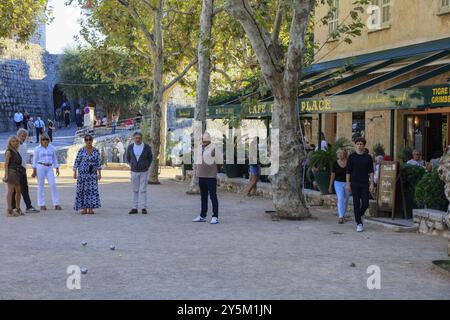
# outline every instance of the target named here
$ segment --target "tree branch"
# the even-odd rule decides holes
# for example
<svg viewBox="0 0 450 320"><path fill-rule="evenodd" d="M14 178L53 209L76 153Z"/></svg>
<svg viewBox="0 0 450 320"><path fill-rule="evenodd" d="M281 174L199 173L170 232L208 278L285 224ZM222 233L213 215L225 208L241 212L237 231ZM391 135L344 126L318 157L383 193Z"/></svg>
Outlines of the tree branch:
<svg viewBox="0 0 450 320"><path fill-rule="evenodd" d="M278 46L279 41L279 36L283 19L284 10L283 9L283 0L279 0L278 5L276 16L273 29L272 32L271 38L273 43Z"/></svg>
<svg viewBox="0 0 450 320"><path fill-rule="evenodd" d="M238 20L241 25L244 29L258 58L264 77L271 88L273 89L279 86L283 69L280 65L277 57L275 47L271 41L270 34L261 26L256 21L252 14L251 7L248 0L229 0L227 10L234 18Z"/></svg>
<svg viewBox="0 0 450 320"><path fill-rule="evenodd" d="M134 7L132 7L128 1L124 0L116 0L125 7L130 14L136 21L143 32L153 51L155 52L157 51L157 47L154 35L150 32L137 12Z"/></svg>
<svg viewBox="0 0 450 320"><path fill-rule="evenodd" d="M293 16L290 31L290 39L286 63L286 68L284 72L284 83L287 84L298 83L299 78L302 65L302 61L305 47L304 40L306 30L310 20L310 15L316 0L294 0L292 5L293 7ZM296 95L297 85L289 87L296 92L290 92L290 94Z"/></svg>
<svg viewBox="0 0 450 320"><path fill-rule="evenodd" d="M142 0L145 5L153 11L157 11L158 10L157 7L156 7L150 3L150 2L146 0Z"/></svg>
<svg viewBox="0 0 450 320"><path fill-rule="evenodd" d="M166 91L168 90L184 77L187 73L193 66L197 64L198 60L196 56L183 70L181 73L180 73L174 78L164 87L164 91Z"/></svg>
<svg viewBox="0 0 450 320"><path fill-rule="evenodd" d="M224 5L224 6L219 7L214 10L213 13L213 18L215 15L219 15L218 14L227 10L229 6L228 5Z"/></svg>
<svg viewBox="0 0 450 320"><path fill-rule="evenodd" d="M217 68L214 65L212 68L213 73L214 72L216 72L220 74L225 77L225 78L230 84L234 85L237 81L232 79L225 70Z"/></svg>

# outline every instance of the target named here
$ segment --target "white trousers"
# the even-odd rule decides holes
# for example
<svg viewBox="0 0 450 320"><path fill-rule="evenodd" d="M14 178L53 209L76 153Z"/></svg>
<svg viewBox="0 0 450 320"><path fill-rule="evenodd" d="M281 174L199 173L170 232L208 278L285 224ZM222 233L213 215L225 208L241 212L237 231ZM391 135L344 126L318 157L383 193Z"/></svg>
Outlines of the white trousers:
<svg viewBox="0 0 450 320"><path fill-rule="evenodd" d="M53 205L59 205L59 195L56 186L54 171L53 167L48 167L38 164L36 169L37 169L38 188L37 191L37 200L38 206L45 206L45 195L44 191L45 179L46 179L52 190L52 195Z"/></svg>
<svg viewBox="0 0 450 320"><path fill-rule="evenodd" d="M140 209L147 209L147 197L148 171L144 172L131 172L131 182L133 194L133 198L132 209L138 209L140 200Z"/></svg>

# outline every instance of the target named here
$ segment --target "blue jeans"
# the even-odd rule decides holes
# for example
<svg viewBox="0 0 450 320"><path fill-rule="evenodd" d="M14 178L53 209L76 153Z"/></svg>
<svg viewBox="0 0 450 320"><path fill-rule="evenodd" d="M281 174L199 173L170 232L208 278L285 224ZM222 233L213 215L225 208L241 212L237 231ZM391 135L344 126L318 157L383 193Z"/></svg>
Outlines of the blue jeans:
<svg viewBox="0 0 450 320"><path fill-rule="evenodd" d="M346 182L336 181L334 181L334 186L337 196L337 201L339 218L343 218L345 215L348 205L349 199L351 194L347 192L345 188L346 186Z"/></svg>
<svg viewBox="0 0 450 320"><path fill-rule="evenodd" d="M201 196L201 212L200 216L206 219L208 208L208 194L211 199L213 210L213 217L218 217L218 202L216 190L217 190L217 178L199 178L199 185Z"/></svg>

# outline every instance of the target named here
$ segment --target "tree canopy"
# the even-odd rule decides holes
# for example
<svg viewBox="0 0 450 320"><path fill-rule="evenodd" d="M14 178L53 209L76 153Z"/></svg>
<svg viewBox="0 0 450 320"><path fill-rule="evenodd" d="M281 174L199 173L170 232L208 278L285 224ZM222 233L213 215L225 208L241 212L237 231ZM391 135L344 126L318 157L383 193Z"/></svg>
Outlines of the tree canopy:
<svg viewBox="0 0 450 320"><path fill-rule="evenodd" d="M144 107L151 100L151 96L146 88L145 82L141 81L128 82L123 84L111 82L109 78L98 70L96 62L97 57L95 51L90 49L76 50L73 49L65 51L60 60L59 75L62 90L67 97L75 99L84 98L101 106L107 115L114 113L118 115L122 113L129 114L134 111ZM129 65L126 56L118 51L105 53L114 56L117 69L128 69Z"/></svg>
<svg viewBox="0 0 450 320"><path fill-rule="evenodd" d="M46 10L47 0L0 0L0 38L10 38L14 37L18 40L24 42L28 40L33 35L36 30L38 23L45 23L50 17L51 9Z"/></svg>

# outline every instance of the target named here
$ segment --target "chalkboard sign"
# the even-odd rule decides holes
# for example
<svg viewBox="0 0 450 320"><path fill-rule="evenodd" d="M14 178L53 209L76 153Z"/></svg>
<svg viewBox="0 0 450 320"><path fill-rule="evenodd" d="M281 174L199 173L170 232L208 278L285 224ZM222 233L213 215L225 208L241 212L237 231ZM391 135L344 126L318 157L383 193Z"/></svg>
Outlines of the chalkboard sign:
<svg viewBox="0 0 450 320"><path fill-rule="evenodd" d="M379 211L390 212L392 213L392 217L394 217L396 205L395 206L396 196L396 190L399 168L399 164L396 162L383 162L380 164L379 173L377 191L377 203Z"/></svg>

